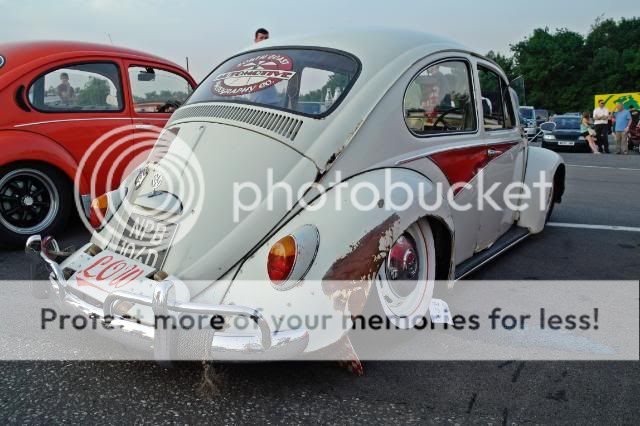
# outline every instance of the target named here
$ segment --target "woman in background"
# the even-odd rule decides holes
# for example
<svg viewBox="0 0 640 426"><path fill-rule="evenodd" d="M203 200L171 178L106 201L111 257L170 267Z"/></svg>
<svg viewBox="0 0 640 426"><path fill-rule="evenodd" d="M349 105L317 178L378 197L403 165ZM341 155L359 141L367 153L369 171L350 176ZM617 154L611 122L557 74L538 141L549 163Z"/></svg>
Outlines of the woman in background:
<svg viewBox="0 0 640 426"><path fill-rule="evenodd" d="M586 139L593 154L601 154L595 142L595 131L591 127L591 121L589 112L584 112L582 115L581 124L580 128L581 136Z"/></svg>

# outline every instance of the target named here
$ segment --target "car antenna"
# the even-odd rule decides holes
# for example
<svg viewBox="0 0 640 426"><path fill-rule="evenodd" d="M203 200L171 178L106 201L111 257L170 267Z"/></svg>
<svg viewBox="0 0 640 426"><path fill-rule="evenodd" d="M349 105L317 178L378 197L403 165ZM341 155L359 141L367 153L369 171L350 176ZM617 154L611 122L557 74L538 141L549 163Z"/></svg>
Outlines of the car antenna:
<svg viewBox="0 0 640 426"><path fill-rule="evenodd" d="M107 35L110 41L111 45L113 45L113 43L110 33L107 33Z"/></svg>

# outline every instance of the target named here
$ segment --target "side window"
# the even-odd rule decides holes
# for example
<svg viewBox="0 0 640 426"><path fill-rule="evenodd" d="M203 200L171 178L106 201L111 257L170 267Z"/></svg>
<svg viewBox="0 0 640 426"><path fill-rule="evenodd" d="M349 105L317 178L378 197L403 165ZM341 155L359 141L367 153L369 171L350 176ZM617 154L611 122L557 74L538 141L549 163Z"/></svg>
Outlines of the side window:
<svg viewBox="0 0 640 426"><path fill-rule="evenodd" d="M415 134L419 136L459 132L475 131L477 127L475 110L472 92L470 69L467 63L462 61L447 61L430 66L417 75L409 85L405 93L404 102L404 118L407 126Z"/></svg>
<svg viewBox="0 0 640 426"><path fill-rule="evenodd" d="M514 128L516 123L515 112L510 96L508 86L500 76L492 70L479 66L478 70L482 100L484 129L488 131L500 130Z"/></svg>
<svg viewBox="0 0 640 426"><path fill-rule="evenodd" d="M187 98L191 94L192 89L188 81L184 78L174 73L150 67L133 66L129 68L129 76L135 112L142 113L169 113L175 111Z"/></svg>
<svg viewBox="0 0 640 426"><path fill-rule="evenodd" d="M29 102L37 110L45 112L80 112L119 111L123 110L123 104L121 84L118 68L114 63L91 63L65 66L48 72L33 82L30 87L28 93Z"/></svg>

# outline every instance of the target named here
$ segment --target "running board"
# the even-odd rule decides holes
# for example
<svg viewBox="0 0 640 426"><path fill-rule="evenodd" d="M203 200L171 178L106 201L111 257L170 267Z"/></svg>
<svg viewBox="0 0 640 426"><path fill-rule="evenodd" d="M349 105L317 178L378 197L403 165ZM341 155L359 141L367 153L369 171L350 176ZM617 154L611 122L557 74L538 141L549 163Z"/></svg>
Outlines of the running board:
<svg viewBox="0 0 640 426"><path fill-rule="evenodd" d="M523 240L530 235L529 230L514 225L490 247L478 253L456 266L455 273L455 280L459 280L479 268L499 255Z"/></svg>

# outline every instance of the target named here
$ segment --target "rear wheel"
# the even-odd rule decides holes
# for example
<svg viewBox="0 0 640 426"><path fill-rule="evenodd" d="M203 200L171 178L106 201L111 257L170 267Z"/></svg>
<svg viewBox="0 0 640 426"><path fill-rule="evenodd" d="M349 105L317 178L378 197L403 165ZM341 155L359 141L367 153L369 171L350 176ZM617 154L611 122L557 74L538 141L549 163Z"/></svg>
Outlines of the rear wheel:
<svg viewBox="0 0 640 426"><path fill-rule="evenodd" d="M396 241L391 248L384 263L379 270L376 282L376 292L383 311L390 323L401 329L409 329L422 322L427 315L433 292L435 276L435 246L432 231L427 221L419 221L407 229Z"/></svg>
<svg viewBox="0 0 640 426"><path fill-rule="evenodd" d="M21 246L31 234L50 234L61 228L67 222L73 203L71 187L67 178L62 172L50 166L36 163L17 163L0 168L0 243L11 246Z"/></svg>

